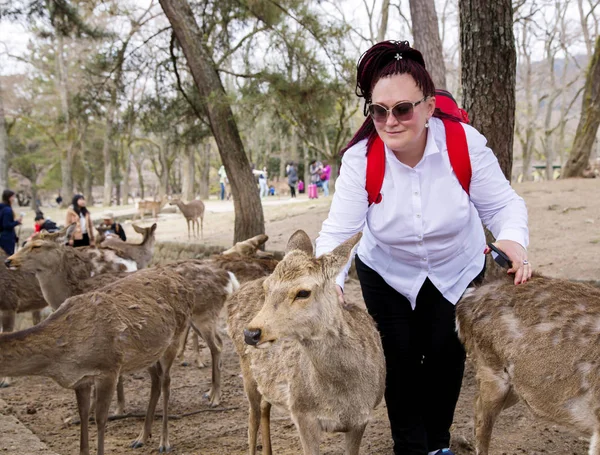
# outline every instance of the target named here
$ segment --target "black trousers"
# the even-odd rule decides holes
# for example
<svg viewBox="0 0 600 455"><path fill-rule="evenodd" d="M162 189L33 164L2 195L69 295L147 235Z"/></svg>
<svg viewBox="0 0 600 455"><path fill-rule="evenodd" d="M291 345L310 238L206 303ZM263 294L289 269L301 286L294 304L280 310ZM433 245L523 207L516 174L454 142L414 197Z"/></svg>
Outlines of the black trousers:
<svg viewBox="0 0 600 455"><path fill-rule="evenodd" d="M296 196L296 194L295 185L293 185L289 184L291 195L292 198L295 198Z"/></svg>
<svg viewBox="0 0 600 455"><path fill-rule="evenodd" d="M74 240L73 246L75 247L90 246L90 241L89 236L87 233L83 233L85 234L82 234L82 239L78 240Z"/></svg>
<svg viewBox="0 0 600 455"><path fill-rule="evenodd" d="M428 278L418 294L415 311L408 300L387 284L379 274L364 264L357 255L356 267L367 309L376 322L381 336L386 361L387 371L385 396L394 444L394 453L398 455L426 455L430 451L449 447L451 426L464 372L465 352L455 332L455 306L444 298Z"/></svg>

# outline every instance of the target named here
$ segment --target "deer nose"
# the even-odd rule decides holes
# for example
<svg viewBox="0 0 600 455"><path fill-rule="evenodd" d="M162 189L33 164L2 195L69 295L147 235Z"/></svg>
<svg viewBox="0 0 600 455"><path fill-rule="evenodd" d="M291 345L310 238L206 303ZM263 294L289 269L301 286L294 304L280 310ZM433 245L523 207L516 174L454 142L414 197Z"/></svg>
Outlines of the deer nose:
<svg viewBox="0 0 600 455"><path fill-rule="evenodd" d="M244 337L245 343L252 346L256 346L260 340L261 336L261 330L259 329L254 330L246 329L244 331Z"/></svg>
<svg viewBox="0 0 600 455"><path fill-rule="evenodd" d="M4 262L6 267L10 268L11 264L11 260L10 259L6 259Z"/></svg>

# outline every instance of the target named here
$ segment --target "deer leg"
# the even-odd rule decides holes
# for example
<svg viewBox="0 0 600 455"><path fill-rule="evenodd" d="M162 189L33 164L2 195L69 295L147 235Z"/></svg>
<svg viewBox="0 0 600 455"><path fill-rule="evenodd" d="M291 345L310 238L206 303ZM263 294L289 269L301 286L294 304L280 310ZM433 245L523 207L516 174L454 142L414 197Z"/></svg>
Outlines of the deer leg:
<svg viewBox="0 0 600 455"><path fill-rule="evenodd" d="M123 376L119 375L117 384L116 389L117 387L117 409L116 414L119 415L123 415L125 412L125 396L124 389Z"/></svg>
<svg viewBox="0 0 600 455"><path fill-rule="evenodd" d="M188 337L190 330L189 324L182 338L177 356L178 361L184 366L185 366L189 365L184 361L184 356Z"/></svg>
<svg viewBox="0 0 600 455"><path fill-rule="evenodd" d="M364 432L366 428L366 424L360 427L355 428L345 433L345 455L359 455L360 447Z"/></svg>
<svg viewBox="0 0 600 455"><path fill-rule="evenodd" d="M216 321L199 321L197 317L194 321L194 328L202 337L205 341L211 353L212 367L212 379L211 388L204 396L209 399L211 408L220 405L221 391L221 358L222 342L216 331Z"/></svg>
<svg viewBox="0 0 600 455"><path fill-rule="evenodd" d="M160 381L161 368L159 363L157 363L148 369L151 377L151 390L149 402L142 431L136 440L132 442L131 447L134 448L139 448L144 446L151 435L151 429L154 417L155 409L161 392Z"/></svg>
<svg viewBox="0 0 600 455"><path fill-rule="evenodd" d="M113 374L97 379L96 382L96 415L97 437L97 455L104 455L104 446L105 430L110 406L115 389L118 377L117 374Z"/></svg>
<svg viewBox="0 0 600 455"><path fill-rule="evenodd" d="M201 237L203 240L203 214L200 218L200 225Z"/></svg>
<svg viewBox="0 0 600 455"><path fill-rule="evenodd" d="M40 323L41 321L41 311L37 310L32 312L32 317L33 325L36 325Z"/></svg>
<svg viewBox="0 0 600 455"><path fill-rule="evenodd" d="M259 426L261 419L261 402L262 398L255 381L250 376L250 374L245 373L243 376L244 387L249 404L248 433L249 455L256 455L257 447L257 437ZM263 448L268 446L270 449L270 437L267 443L264 439L264 428L263 431ZM249 370L249 365L242 364L242 370L245 372ZM264 455L270 455L266 451Z"/></svg>
<svg viewBox="0 0 600 455"><path fill-rule="evenodd" d="M206 367L206 365L203 361L202 356L202 348L199 342L199 336L197 332L193 330L192 335L192 349L194 353L195 357L194 363L198 369L202 369Z"/></svg>
<svg viewBox="0 0 600 455"><path fill-rule="evenodd" d="M159 448L159 453L169 453L172 449L169 442L168 427L168 407L170 395L170 370L176 355L176 344L173 348L168 350L163 358L160 362L162 367L162 373L160 377L163 403L163 413L161 438Z"/></svg>
<svg viewBox="0 0 600 455"><path fill-rule="evenodd" d="M291 416L295 423L299 433L304 455L319 455L320 451L319 447L320 443L320 437L321 429L316 419L310 417L306 415L298 414Z"/></svg>
<svg viewBox="0 0 600 455"><path fill-rule="evenodd" d="M508 380L504 372L494 372L490 367L480 367L477 372L478 378L478 391L475 402L475 429L476 455L488 455L489 448L493 427L496 419L502 410L516 404L518 398L512 389Z"/></svg>
<svg viewBox="0 0 600 455"><path fill-rule="evenodd" d="M79 416L80 418L80 455L89 455L89 412L90 404L91 384L87 384L76 389L75 390Z"/></svg>
<svg viewBox="0 0 600 455"><path fill-rule="evenodd" d="M270 434L270 416L271 404L263 398L260 404L260 411L261 413L260 424L262 443L262 451L263 455L272 455L272 450Z"/></svg>
<svg viewBox="0 0 600 455"><path fill-rule="evenodd" d="M9 332L13 332L15 323L16 313L14 310L3 310L1 320L2 327L2 332L5 333ZM11 380L9 377L0 378L0 388L5 388L11 386Z"/></svg>

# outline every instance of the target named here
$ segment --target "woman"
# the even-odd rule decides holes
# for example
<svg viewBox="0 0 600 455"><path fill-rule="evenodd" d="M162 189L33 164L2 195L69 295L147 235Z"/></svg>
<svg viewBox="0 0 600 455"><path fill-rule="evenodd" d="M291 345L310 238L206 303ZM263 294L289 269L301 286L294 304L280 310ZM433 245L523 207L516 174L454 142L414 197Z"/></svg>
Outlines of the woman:
<svg viewBox="0 0 600 455"><path fill-rule="evenodd" d="M309 164L310 183L308 187L308 193L310 199L314 199L318 198L317 183L321 182L320 181L320 174L323 167L321 162L316 160L312 160Z"/></svg>
<svg viewBox="0 0 600 455"><path fill-rule="evenodd" d="M291 198L295 198L296 196L296 185L298 182L298 173L295 164L293 162L288 165L288 167L286 171L287 173L288 183L290 190Z"/></svg>
<svg viewBox="0 0 600 455"><path fill-rule="evenodd" d="M386 400L395 454L410 455L449 454L450 428L463 377L465 354L455 332L455 305L467 287L483 271L486 246L481 220L497 238L496 244L512 260L515 285L531 277L532 269L527 260L528 229L526 206L505 178L492 151L486 147L486 139L470 126L464 125L473 170L469 195L460 186L449 162L444 127L435 110L435 88L420 53L404 42L382 42L369 49L358 63L357 91L365 100L367 119L346 148L329 215L317 240L317 254L321 255L361 230L364 235L357 250L356 265L365 303L381 334L387 367ZM378 135L384 143L386 164L381 203L369 205L365 187L367 142ZM349 265L337 278L339 299L343 302L343 286Z"/></svg>
<svg viewBox="0 0 600 455"><path fill-rule="evenodd" d="M325 160L323 163L324 166L320 174L320 178L322 185L324 196L327 197L329 196L329 182L331 174L331 167Z"/></svg>
<svg viewBox="0 0 600 455"><path fill-rule="evenodd" d="M14 203L15 195L13 191L7 189L2 192L2 203L0 203L0 246L8 256L14 254L15 246L18 239L15 232L15 227L22 224L22 217L16 220L14 218L14 213L12 209L12 204Z"/></svg>
<svg viewBox="0 0 600 455"><path fill-rule="evenodd" d="M68 209L66 215L65 226L69 226L74 223L77 223L67 244L75 247L88 246L94 241L94 235L90 212L87 210L85 198L80 194L78 194L73 197L72 204Z"/></svg>

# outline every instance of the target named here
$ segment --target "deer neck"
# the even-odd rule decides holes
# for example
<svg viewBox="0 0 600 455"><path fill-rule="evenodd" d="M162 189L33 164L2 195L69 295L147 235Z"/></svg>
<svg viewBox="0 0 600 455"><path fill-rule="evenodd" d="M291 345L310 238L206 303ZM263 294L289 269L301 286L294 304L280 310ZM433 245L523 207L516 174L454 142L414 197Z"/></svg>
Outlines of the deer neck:
<svg viewBox="0 0 600 455"><path fill-rule="evenodd" d="M0 376L7 376L12 377L32 375L38 375L45 376L49 370L56 361L59 354L57 346L46 339L43 328L46 324L43 323L22 331L3 334L0 334Z"/></svg>
<svg viewBox="0 0 600 455"><path fill-rule="evenodd" d="M51 270L46 270L35 273L45 299L50 305L54 309L58 308L66 299L79 293L73 287L83 279L91 277L89 267L77 254L72 248L65 247L62 253L58 266ZM77 270L83 266L85 270Z"/></svg>

